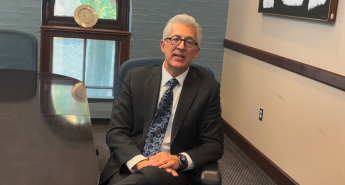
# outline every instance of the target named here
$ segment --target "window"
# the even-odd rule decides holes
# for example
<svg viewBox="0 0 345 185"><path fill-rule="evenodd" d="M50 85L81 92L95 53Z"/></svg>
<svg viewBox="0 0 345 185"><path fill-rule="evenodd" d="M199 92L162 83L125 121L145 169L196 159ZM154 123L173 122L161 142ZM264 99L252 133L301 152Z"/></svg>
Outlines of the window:
<svg viewBox="0 0 345 185"><path fill-rule="evenodd" d="M54 16L63 17L72 17L74 16L74 12L77 7L81 5L89 5L93 7L97 12L100 19L112 20L116 20L117 17L116 0L82 0L78 1L64 0L56 0L56 2L54 8Z"/></svg>
<svg viewBox="0 0 345 185"><path fill-rule="evenodd" d="M85 39L72 38L54 37L53 40L53 45L52 72L54 73L72 77L81 81L85 84L88 97L99 97L112 98L113 94L114 72L118 69L114 67L119 65L114 63L119 61L114 59L120 54L116 49L116 41Z"/></svg>
<svg viewBox="0 0 345 185"><path fill-rule="evenodd" d="M128 31L129 25L129 0L43 0L42 21L42 25L54 25L59 26L80 27L74 20L74 10L79 6L84 4L87 5L91 5L97 11L99 19L97 23L94 28L115 30L119 30Z"/></svg>
<svg viewBox="0 0 345 185"><path fill-rule="evenodd" d="M125 61L129 59L129 52L130 34L128 31L128 0L51 0L43 2L43 15L41 31L41 54L40 71L47 72L69 76L84 82L87 90L87 94L89 98L112 98L114 85L115 73L120 65ZM86 28L81 28L75 22L73 17L75 9L79 6L84 4L91 5L97 10L99 19L97 23L92 29Z"/></svg>

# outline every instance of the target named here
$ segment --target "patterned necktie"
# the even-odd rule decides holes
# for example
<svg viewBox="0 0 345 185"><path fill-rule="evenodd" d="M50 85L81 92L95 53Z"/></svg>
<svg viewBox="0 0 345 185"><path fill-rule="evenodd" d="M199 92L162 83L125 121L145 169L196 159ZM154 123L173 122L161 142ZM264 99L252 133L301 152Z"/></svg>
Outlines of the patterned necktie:
<svg viewBox="0 0 345 185"><path fill-rule="evenodd" d="M162 97L157 108L148 133L143 151L143 155L147 158L156 154L157 154L160 147L164 138L165 134L171 114L171 111L173 103L173 88L180 82L174 78L170 80L166 83L170 86L169 87L165 92Z"/></svg>

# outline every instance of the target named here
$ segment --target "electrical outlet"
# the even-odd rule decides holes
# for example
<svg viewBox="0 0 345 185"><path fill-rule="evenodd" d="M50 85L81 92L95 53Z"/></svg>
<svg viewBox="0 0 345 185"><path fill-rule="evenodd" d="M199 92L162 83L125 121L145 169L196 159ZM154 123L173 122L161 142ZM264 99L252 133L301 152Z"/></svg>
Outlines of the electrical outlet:
<svg viewBox="0 0 345 185"><path fill-rule="evenodd" d="M261 106L259 113L259 120L262 121L263 117L263 110L264 110Z"/></svg>

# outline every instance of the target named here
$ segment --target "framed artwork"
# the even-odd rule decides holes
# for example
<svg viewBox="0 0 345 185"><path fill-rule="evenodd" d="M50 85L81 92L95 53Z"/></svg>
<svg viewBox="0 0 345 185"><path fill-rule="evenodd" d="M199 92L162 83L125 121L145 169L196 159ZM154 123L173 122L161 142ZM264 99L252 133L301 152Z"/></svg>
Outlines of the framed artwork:
<svg viewBox="0 0 345 185"><path fill-rule="evenodd" d="M297 17L316 20L331 22L335 22L338 0L259 0L259 5L258 12L261 13L273 14L285 16Z"/></svg>

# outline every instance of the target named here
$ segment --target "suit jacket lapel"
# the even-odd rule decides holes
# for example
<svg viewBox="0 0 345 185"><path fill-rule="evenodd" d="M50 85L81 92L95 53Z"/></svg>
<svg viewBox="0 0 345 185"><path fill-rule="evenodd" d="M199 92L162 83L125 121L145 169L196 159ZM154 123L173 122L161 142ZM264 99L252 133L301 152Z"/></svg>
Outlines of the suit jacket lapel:
<svg viewBox="0 0 345 185"><path fill-rule="evenodd" d="M147 78L145 84L145 111L144 116L143 137L143 142L141 148L142 149L143 149L148 132L158 104L158 98L160 90L160 86L162 75L162 65L154 67L151 74L152 76Z"/></svg>
<svg viewBox="0 0 345 185"><path fill-rule="evenodd" d="M193 102L198 89L200 85L200 81L197 78L197 76L193 69L194 68L190 68L183 85L178 104L175 114L172 128L171 139L171 143L173 142L180 128L185 117Z"/></svg>

